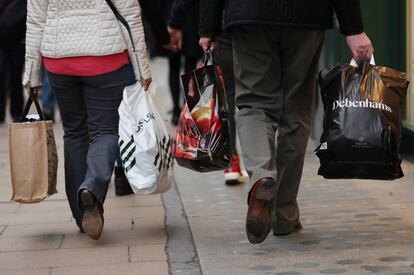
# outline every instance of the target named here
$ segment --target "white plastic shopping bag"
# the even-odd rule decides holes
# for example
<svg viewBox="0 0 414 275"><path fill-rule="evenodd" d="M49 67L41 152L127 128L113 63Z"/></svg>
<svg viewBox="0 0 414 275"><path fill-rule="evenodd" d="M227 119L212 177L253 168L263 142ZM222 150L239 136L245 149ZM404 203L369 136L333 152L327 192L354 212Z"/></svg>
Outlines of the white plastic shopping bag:
<svg viewBox="0 0 414 275"><path fill-rule="evenodd" d="M136 84L126 87L123 93L123 99L118 110L120 118L119 129L119 147L124 171L133 191L137 194L152 194L161 193L167 191L171 185L173 160L172 153L172 140L171 136L167 130L155 104L151 95L156 91L156 84L152 83L146 92L138 81Z"/></svg>

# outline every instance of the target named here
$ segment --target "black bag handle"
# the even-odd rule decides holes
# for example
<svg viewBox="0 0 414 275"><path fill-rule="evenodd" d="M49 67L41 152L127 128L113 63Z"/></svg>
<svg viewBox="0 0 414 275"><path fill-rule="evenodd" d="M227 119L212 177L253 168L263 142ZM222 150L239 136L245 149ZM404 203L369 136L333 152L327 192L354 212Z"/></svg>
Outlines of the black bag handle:
<svg viewBox="0 0 414 275"><path fill-rule="evenodd" d="M136 49L135 44L133 40L132 33L129 24L126 20L119 12L114 5L111 0L105 0L117 19L117 20L123 24L126 29L128 33L129 37L131 41L135 57L137 60L140 77L142 80L142 74L140 70L139 61L135 53L136 53Z"/></svg>
<svg viewBox="0 0 414 275"><path fill-rule="evenodd" d="M217 64L213 53L208 49L204 54L202 60L202 64L203 62L204 66L207 66L209 61L211 60L212 65L216 65Z"/></svg>
<svg viewBox="0 0 414 275"><path fill-rule="evenodd" d="M26 117L28 114L32 103L34 103L38 114L41 121L42 121L46 120L43 113L39 103L34 92L34 88L30 88L29 95L29 96L25 104L23 112L20 118L19 122L24 122Z"/></svg>

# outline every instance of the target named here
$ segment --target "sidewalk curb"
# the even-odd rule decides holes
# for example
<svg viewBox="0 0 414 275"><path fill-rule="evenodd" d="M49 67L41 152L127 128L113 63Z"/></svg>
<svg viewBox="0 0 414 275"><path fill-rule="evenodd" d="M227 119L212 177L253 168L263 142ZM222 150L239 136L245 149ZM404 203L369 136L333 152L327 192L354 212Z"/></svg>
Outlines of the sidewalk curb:
<svg viewBox="0 0 414 275"><path fill-rule="evenodd" d="M183 207L180 195L175 183L174 181L170 189L170 190L162 195L162 199L164 207L166 213L165 218L165 225L167 233L166 253L168 258L169 272L172 275L185 274L198 275L202 275L202 272L199 260L190 226L189 227L187 216Z"/></svg>

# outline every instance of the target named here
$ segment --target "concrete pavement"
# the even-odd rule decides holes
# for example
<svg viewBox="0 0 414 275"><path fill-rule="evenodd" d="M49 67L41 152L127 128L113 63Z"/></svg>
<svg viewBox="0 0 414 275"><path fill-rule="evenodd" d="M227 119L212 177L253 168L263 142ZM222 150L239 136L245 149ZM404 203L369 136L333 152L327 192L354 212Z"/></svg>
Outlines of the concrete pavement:
<svg viewBox="0 0 414 275"><path fill-rule="evenodd" d="M57 122L55 130L60 159L59 172L59 193L38 204L20 204L10 201L11 190L7 143L7 126L0 126L0 274L195 274L236 274L277 274L281 275L324 274L414 274L414 164L407 161L403 162L404 178L396 181L325 180L316 175L318 161L311 151L316 146L310 142L299 198L303 230L290 236L278 237L270 235L262 245L252 245L247 242L244 227L246 208L246 184L230 187L224 185L222 172L199 174L175 165L176 188L161 196L136 196L116 197L111 183L105 207L105 227L101 240L95 241L78 232L73 220L64 194L63 177L62 130ZM157 101L165 116L170 108L170 101L165 78L167 67L164 60L157 60L153 64L155 81L159 84Z"/></svg>
<svg viewBox="0 0 414 275"><path fill-rule="evenodd" d="M5 125L0 126L0 274L155 274L168 274L167 257L165 253L165 245L167 238L164 226L164 219L165 211L162 203L161 196L129 196L118 198L114 196L113 183L110 186L105 204L105 221L104 232L100 240L95 241L83 234L79 233L76 225L72 218L65 195L63 177L62 130L58 122L55 128L56 140L60 157L58 189L59 193L37 204L20 204L10 201L11 189L8 159L7 136L7 129Z"/></svg>
<svg viewBox="0 0 414 275"><path fill-rule="evenodd" d="M271 235L260 245L252 245L247 242L244 228L246 211L246 185L228 187L223 184L222 173L212 173L201 176L196 173L176 167L176 180L193 235L203 274L275 274L284 275L319 274L414 274L414 197L414 164L407 162L402 163L405 176L402 180L391 181L325 180L316 175L318 161L310 150L307 154L302 183L299 196L299 203L301 210L301 219L304 229L289 236L279 237ZM309 149L314 149L314 145L310 144Z"/></svg>

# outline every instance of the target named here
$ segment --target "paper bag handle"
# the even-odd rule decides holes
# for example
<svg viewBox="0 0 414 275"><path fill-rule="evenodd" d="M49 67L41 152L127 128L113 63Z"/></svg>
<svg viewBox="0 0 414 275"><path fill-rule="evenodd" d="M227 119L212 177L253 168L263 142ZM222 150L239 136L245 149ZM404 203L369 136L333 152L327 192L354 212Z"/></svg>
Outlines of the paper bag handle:
<svg viewBox="0 0 414 275"><path fill-rule="evenodd" d="M45 118L39 103L34 93L34 89L32 87L29 92L29 96L25 104L23 113L22 114L20 118L19 122L24 122L25 120L25 118L29 112L30 108L33 102L35 105L36 109L39 116L40 120L45 120Z"/></svg>

